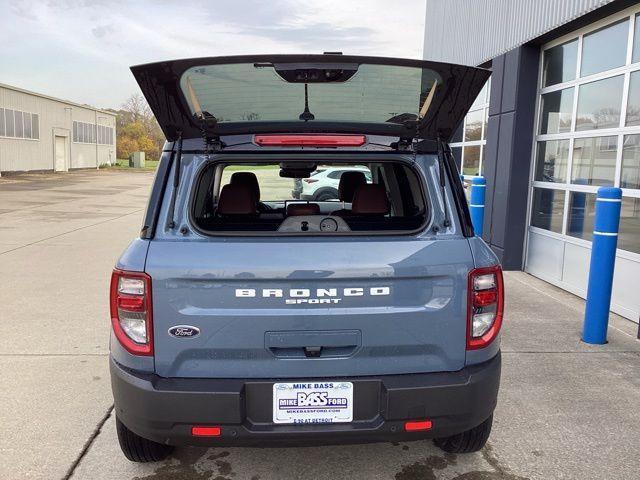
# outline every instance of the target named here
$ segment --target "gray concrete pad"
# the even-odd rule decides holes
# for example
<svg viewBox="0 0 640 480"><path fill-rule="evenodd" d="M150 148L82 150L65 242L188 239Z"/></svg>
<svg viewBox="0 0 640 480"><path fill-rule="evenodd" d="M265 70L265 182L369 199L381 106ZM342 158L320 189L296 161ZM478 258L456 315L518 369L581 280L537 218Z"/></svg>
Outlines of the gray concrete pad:
<svg viewBox="0 0 640 480"><path fill-rule="evenodd" d="M0 479L60 479L72 468L72 479L197 479L281 479L302 478L508 480L541 479L635 479L640 469L637 444L640 433L640 343L635 338L637 325L611 314L608 345L591 347L579 341L585 301L523 273L509 271L505 276L507 296L503 343L503 382L489 445L479 454L460 456L445 455L428 442L286 449L180 448L168 461L153 465L130 464L119 452L112 413L104 419L112 403L106 359L109 328L107 287L112 264L125 246L137 234L152 175L128 172L91 171L60 175L32 175L0 179L0 279L0 298L3 332L0 341Z"/></svg>
<svg viewBox="0 0 640 480"><path fill-rule="evenodd" d="M108 287L111 269L122 250L139 231L144 204L138 196L147 196L152 176L105 172L86 171L62 175L27 175L0 179L0 204L3 210L0 220L0 315L2 330L0 337L0 455L0 479L62 479L79 457L85 445L112 405L107 358L110 323L108 313Z"/></svg>
<svg viewBox="0 0 640 480"><path fill-rule="evenodd" d="M36 479L49 480L63 478L97 425L111 407L113 400L110 392L107 356L58 355L36 354L31 356L3 354L0 358L0 441L0 480Z"/></svg>
<svg viewBox="0 0 640 480"><path fill-rule="evenodd" d="M176 479L221 480L230 479L239 480L298 479L330 480L347 478L358 479L393 479L402 480L441 479L445 480L482 479L490 480L504 478L487 460L483 453L463 456L446 455L429 441L324 447L286 448L180 448L168 461L157 464L132 464L123 458L116 441L115 422L112 414L90 450L76 470L72 479L133 479L160 480Z"/></svg>

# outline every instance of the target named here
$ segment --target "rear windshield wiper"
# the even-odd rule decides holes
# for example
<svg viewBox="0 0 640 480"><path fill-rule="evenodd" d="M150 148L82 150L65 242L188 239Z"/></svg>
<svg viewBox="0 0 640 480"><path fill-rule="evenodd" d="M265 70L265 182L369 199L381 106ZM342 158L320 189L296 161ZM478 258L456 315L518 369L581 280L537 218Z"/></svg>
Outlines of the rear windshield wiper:
<svg viewBox="0 0 640 480"><path fill-rule="evenodd" d="M315 116L311 113L309 109L308 92L308 85L306 82L304 86L305 95L304 102L305 100L304 107L304 111L299 115L299 119L304 121L313 120L315 119Z"/></svg>

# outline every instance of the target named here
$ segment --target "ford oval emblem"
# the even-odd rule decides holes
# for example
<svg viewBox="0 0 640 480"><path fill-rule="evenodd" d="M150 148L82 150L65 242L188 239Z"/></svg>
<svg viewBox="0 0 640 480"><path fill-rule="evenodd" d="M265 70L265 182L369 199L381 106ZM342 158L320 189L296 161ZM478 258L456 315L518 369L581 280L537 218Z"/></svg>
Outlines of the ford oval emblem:
<svg viewBox="0 0 640 480"><path fill-rule="evenodd" d="M172 336L178 338L192 338L198 336L200 333L200 329L194 326L184 325L179 325L169 328L168 333Z"/></svg>

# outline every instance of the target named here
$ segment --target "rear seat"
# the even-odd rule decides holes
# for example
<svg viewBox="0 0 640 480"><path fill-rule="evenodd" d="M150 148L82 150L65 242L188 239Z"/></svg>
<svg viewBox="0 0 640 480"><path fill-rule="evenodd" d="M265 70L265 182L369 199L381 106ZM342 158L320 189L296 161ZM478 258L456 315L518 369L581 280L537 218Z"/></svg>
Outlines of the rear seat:
<svg viewBox="0 0 640 480"><path fill-rule="evenodd" d="M260 201L260 196L261 196L259 184L257 177L253 172L234 172L230 179L230 185L244 185L248 187L251 193L255 197L256 207L258 212L267 212L271 210L269 207Z"/></svg>
<svg viewBox="0 0 640 480"><path fill-rule="evenodd" d="M369 184L365 183L358 186L354 194L351 211L346 209L334 211L332 214L346 218L362 216L373 217L383 217L389 214L390 210L390 206L384 186L377 184Z"/></svg>
<svg viewBox="0 0 640 480"><path fill-rule="evenodd" d="M259 214L257 200L252 187L244 183L236 183L226 184L221 190L218 203L213 218L207 220L203 222L206 229L213 231L275 231L281 222L282 215L275 219L263 219L261 214Z"/></svg>
<svg viewBox="0 0 640 480"><path fill-rule="evenodd" d="M384 186L377 184L365 184L359 185L354 195L351 210L340 210L332 213L343 218L347 223L352 231L381 231L404 230L417 228L422 224L423 216L407 217L390 217L390 203Z"/></svg>
<svg viewBox="0 0 640 480"><path fill-rule="evenodd" d="M347 171L341 174L338 189L338 196L340 201L344 203L352 203L355 193L359 186L367 183L366 178L364 173L359 171ZM350 213L350 210L343 208L344 209L337 210L331 213L340 216L345 213Z"/></svg>

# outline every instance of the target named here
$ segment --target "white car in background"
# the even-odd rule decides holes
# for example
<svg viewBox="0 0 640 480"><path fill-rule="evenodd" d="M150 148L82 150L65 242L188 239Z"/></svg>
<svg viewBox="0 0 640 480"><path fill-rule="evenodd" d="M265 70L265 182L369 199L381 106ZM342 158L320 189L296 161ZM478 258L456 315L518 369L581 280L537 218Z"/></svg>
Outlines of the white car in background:
<svg viewBox="0 0 640 480"><path fill-rule="evenodd" d="M294 183L294 189L292 193L295 198L305 200L322 201L339 200L338 189L340 179L343 173L349 171L359 171L363 172L368 183L372 183L372 178L370 170L366 167L351 166L347 168L319 166L311 175L310 178L296 179Z"/></svg>

